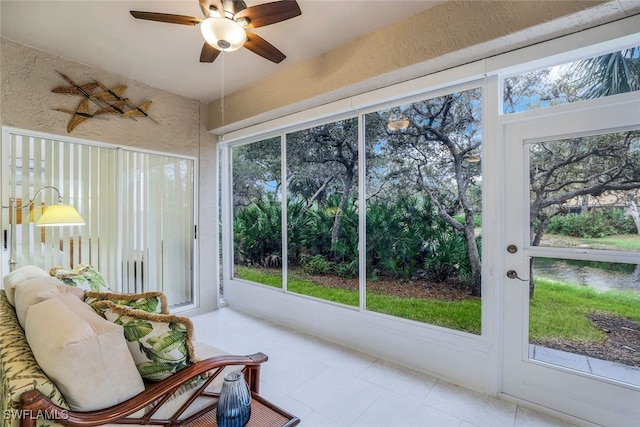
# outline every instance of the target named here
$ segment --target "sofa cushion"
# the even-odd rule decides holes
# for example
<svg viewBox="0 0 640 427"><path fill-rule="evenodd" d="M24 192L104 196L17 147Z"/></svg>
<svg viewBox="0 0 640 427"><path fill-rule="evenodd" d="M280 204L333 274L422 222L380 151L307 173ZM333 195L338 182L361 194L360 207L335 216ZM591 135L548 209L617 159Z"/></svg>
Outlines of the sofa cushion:
<svg viewBox="0 0 640 427"><path fill-rule="evenodd" d="M20 324L24 329L27 312L30 306L50 298L66 294L70 294L75 296L82 301L84 296L84 291L81 289L65 285L57 279L49 276L45 277L38 277L18 283L15 287L15 310Z"/></svg>
<svg viewBox="0 0 640 427"><path fill-rule="evenodd" d="M16 284L36 277L48 277L49 275L46 271L38 267L32 265L28 265L19 268L10 273L3 278L3 285L8 302L13 306L15 305L14 293Z"/></svg>
<svg viewBox="0 0 640 427"><path fill-rule="evenodd" d="M99 309L103 311L106 319L124 327L124 335L137 367L142 377L147 380L156 381L166 378L172 374L197 361L193 344L193 325L189 318L166 314L156 314L117 305L109 301L103 301L94 305Z"/></svg>
<svg viewBox="0 0 640 427"><path fill-rule="evenodd" d="M20 324L24 329L27 312L30 306L34 305L47 299L60 296L60 292L56 286L62 282L52 277L38 277L18 283L14 288L15 310Z"/></svg>
<svg viewBox="0 0 640 427"><path fill-rule="evenodd" d="M106 300L110 301L117 305L122 305L152 313L163 314L169 314L168 302L166 296L161 291L153 291L141 293L127 293L101 292L93 292L89 291L85 293L85 302L94 308L99 314L104 315L101 310L94 307L96 303Z"/></svg>
<svg viewBox="0 0 640 427"><path fill-rule="evenodd" d="M25 333L27 340L40 367L55 384L64 396L71 409L81 411L102 409L127 400L144 390L144 385L129 351L123 333L123 328L104 319L95 313L88 305L71 295L62 295L41 302L30 307L27 314Z"/></svg>
<svg viewBox="0 0 640 427"><path fill-rule="evenodd" d="M79 264L71 270L68 270L62 267L52 267L49 271L50 275L57 278L67 285L77 287L87 291L102 292L106 292L110 291L108 284L100 272L91 265L85 264Z"/></svg>

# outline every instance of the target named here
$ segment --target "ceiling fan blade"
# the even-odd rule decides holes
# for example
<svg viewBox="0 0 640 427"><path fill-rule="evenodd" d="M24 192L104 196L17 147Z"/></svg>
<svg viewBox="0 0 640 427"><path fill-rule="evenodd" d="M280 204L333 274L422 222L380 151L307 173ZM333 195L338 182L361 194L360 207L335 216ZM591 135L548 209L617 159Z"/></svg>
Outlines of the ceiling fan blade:
<svg viewBox="0 0 640 427"><path fill-rule="evenodd" d="M285 55L271 44L259 36L253 33L247 32L247 40L243 46L253 52L275 63L279 63L283 61L286 57Z"/></svg>
<svg viewBox="0 0 640 427"><path fill-rule="evenodd" d="M249 20L247 28L256 28L280 22L301 15L301 11L298 4L295 0L282 0L249 7L237 13L232 19L236 20L244 18Z"/></svg>
<svg viewBox="0 0 640 427"><path fill-rule="evenodd" d="M134 18L153 21L176 24L189 25L193 26L203 21L198 18L188 16L171 14L159 13L153 12L133 11L129 11Z"/></svg>
<svg viewBox="0 0 640 427"><path fill-rule="evenodd" d="M200 62L203 63L210 63L214 62L217 57L220 53L221 51L217 49L216 49L207 43L205 42L202 48L200 58Z"/></svg>
<svg viewBox="0 0 640 427"><path fill-rule="evenodd" d="M218 12L223 18L225 16L224 9L222 2L222 0L199 0L200 7L206 19L209 17L209 12L212 5Z"/></svg>

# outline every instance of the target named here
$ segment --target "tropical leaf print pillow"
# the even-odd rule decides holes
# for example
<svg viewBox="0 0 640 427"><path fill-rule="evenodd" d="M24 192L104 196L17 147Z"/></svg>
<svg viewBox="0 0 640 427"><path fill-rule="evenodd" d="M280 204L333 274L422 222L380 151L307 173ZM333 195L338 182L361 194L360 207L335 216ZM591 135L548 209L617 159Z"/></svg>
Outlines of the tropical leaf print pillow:
<svg viewBox="0 0 640 427"><path fill-rule="evenodd" d="M85 302L94 308L99 314L104 315L101 309L96 309L95 305L100 302L107 300L112 302L117 305L127 306L133 309L145 311L150 313L165 314L169 314L168 302L166 297L162 292L158 291L139 293L124 293L102 292L95 292L87 291L85 294Z"/></svg>
<svg viewBox="0 0 640 427"><path fill-rule="evenodd" d="M107 283L103 276L91 265L85 264L80 264L71 270L67 270L62 267L52 267L49 271L50 275L57 278L67 285L80 288L86 291L101 292L106 292L110 291Z"/></svg>
<svg viewBox="0 0 640 427"><path fill-rule="evenodd" d="M114 304L110 301L95 302L95 307L103 312L107 320L124 327L124 333L130 352L143 379L153 381L161 380L196 362L193 341L193 325L188 318L167 314L157 314Z"/></svg>

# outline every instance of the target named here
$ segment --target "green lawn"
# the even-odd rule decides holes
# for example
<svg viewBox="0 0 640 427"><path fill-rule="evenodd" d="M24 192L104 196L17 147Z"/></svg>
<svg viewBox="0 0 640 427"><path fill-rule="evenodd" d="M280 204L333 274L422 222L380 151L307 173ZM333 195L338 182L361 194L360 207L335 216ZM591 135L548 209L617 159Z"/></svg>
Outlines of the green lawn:
<svg viewBox="0 0 640 427"><path fill-rule="evenodd" d="M599 238L583 239L585 243L592 245L595 247L603 249L612 249L634 251L640 251L640 235L636 234L637 235L616 235Z"/></svg>
<svg viewBox="0 0 640 427"><path fill-rule="evenodd" d="M534 297L530 303L530 338L534 340L539 339L560 338L573 340L602 341L606 335L593 326L587 316L589 312L599 311L611 313L640 321L640 294L628 291L598 291L590 288L537 279ZM382 295L369 291L367 295L367 309L403 318L477 334L481 332L481 301L475 297L460 301L446 301L431 299L403 298L394 296ZM355 307L359 306L359 296L357 291L318 285L304 278L293 275L289 278L288 291ZM280 275L265 270L236 266L237 277L282 289L282 281Z"/></svg>
<svg viewBox="0 0 640 427"><path fill-rule="evenodd" d="M535 279L536 286L534 296L530 303L530 339L558 338L589 341L603 341L606 333L594 328L586 314L597 311L615 314L635 320L640 322L640 294L629 291L598 291L588 287L580 287L569 284L539 279Z"/></svg>
<svg viewBox="0 0 640 427"><path fill-rule="evenodd" d="M634 234L615 235L599 238L582 238L562 235L550 234L546 233L543 238L543 246L566 247L588 247L594 249L621 250L636 251L640 251L640 235Z"/></svg>

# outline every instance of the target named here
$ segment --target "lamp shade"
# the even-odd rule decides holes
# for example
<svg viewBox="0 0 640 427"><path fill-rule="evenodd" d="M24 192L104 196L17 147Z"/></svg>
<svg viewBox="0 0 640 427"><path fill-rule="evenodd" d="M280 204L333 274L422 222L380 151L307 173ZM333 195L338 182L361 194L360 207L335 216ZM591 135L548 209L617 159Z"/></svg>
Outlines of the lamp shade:
<svg viewBox="0 0 640 427"><path fill-rule="evenodd" d="M46 208L44 212L35 224L37 226L60 226L83 225L85 224L85 222L76 209L69 205L60 204L56 205L52 205Z"/></svg>
<svg viewBox="0 0 640 427"><path fill-rule="evenodd" d="M213 47L219 50L227 52L234 51L242 47L247 40L246 32L242 26L233 20L222 17L211 17L206 19L200 24L202 34L206 42Z"/></svg>

